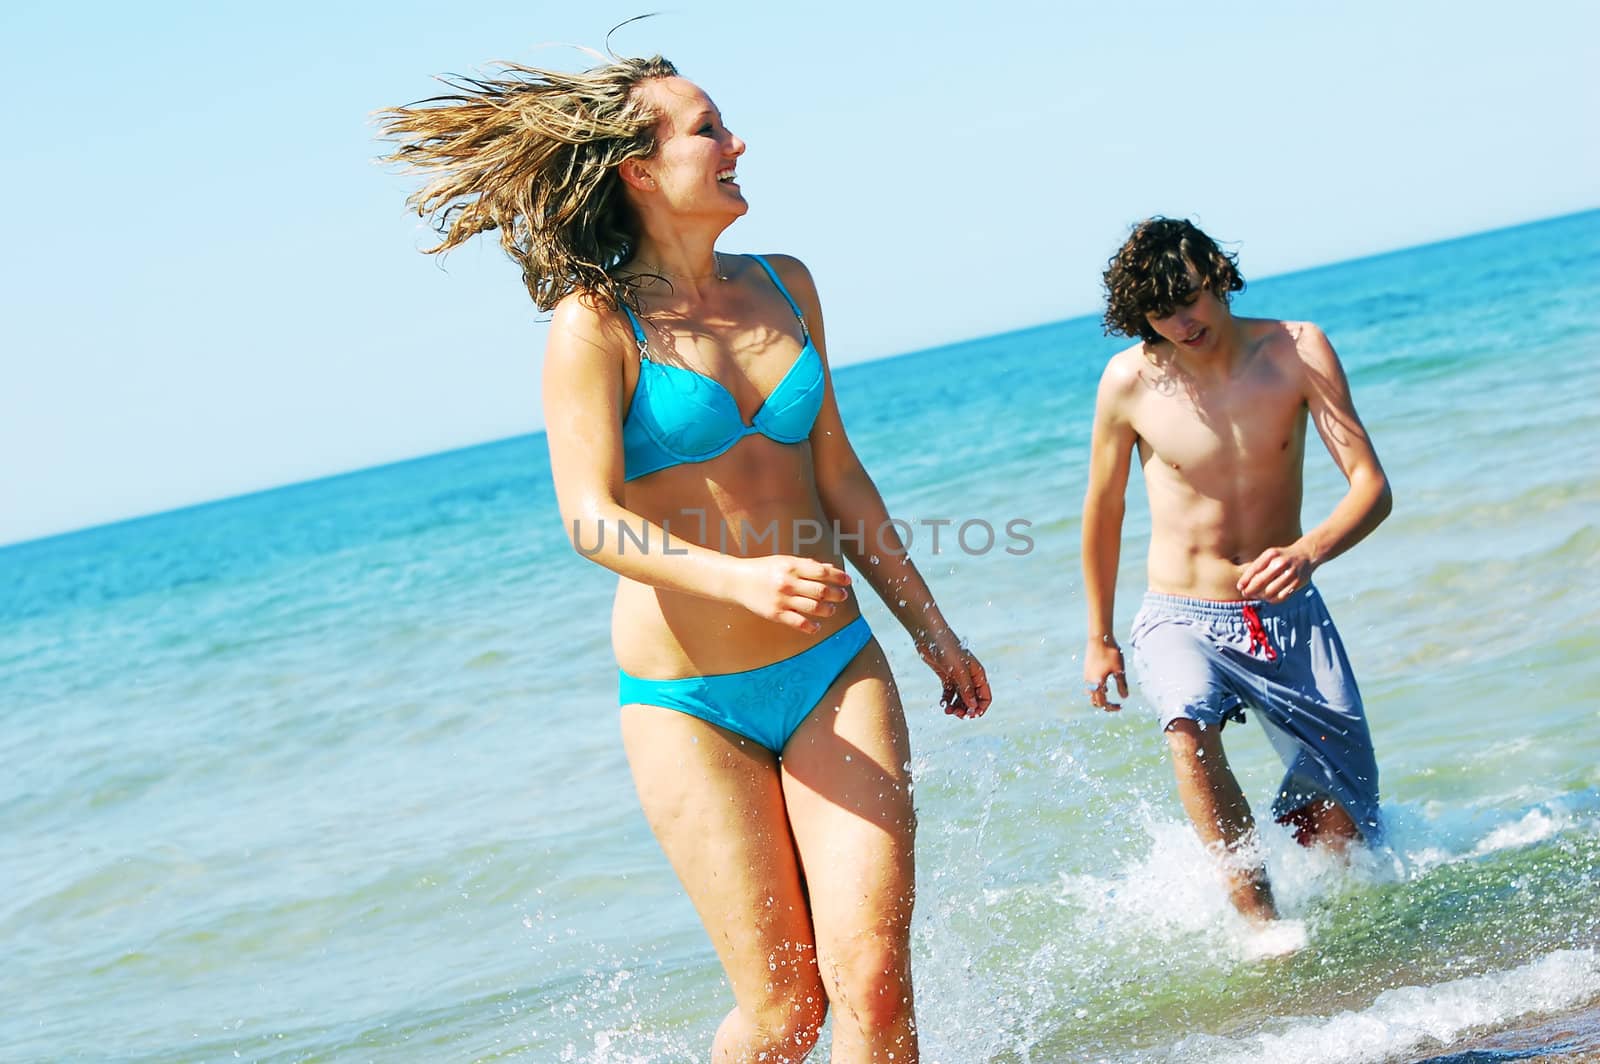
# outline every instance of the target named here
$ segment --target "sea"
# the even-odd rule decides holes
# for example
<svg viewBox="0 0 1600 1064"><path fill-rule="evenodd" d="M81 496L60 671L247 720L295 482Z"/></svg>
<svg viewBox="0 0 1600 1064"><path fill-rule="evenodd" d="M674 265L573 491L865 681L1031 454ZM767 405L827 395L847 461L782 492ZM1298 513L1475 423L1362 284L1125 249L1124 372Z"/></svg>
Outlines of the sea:
<svg viewBox="0 0 1600 1064"><path fill-rule="evenodd" d="M840 368L835 383L847 428L947 614L987 666L995 702L977 722L941 715L936 682L878 601L865 607L899 679L909 718L919 818L914 963L923 1061L947 1064L1600 1060L1600 211L1592 211L1260 280L1236 298L1239 313L1317 321L1335 343L1395 494L1394 513L1371 537L1316 574L1360 676L1378 752L1389 846L1344 860L1301 849L1276 825L1263 827L1268 864L1285 914L1305 922L1310 942L1291 957L1249 960L1246 938L1177 802L1161 736L1137 690L1119 715L1092 711L1083 697L1079 518L1095 382L1118 342L1088 316ZM731 998L709 943L640 814L622 752L607 623L614 578L570 549L556 509L542 433L0 549L0 1062L702 1062ZM1252 803L1264 810L1282 770L1255 722L1227 731L1229 756ZM1119 580L1118 627L1124 634L1141 590L1149 521L1135 469ZM1341 496L1343 479L1312 438L1304 519L1319 521Z"/></svg>

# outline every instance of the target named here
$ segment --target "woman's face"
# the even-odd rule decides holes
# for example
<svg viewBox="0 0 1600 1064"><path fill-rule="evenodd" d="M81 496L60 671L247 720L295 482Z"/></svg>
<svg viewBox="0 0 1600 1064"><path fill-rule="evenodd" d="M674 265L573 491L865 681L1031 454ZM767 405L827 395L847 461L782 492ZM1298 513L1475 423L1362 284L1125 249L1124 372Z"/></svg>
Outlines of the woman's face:
<svg viewBox="0 0 1600 1064"><path fill-rule="evenodd" d="M718 108L698 86L682 78L676 77L649 80L639 88L660 115L657 152L643 163L651 182L641 194L644 205L658 205L676 214L716 216L725 219L737 218L749 209L735 178L736 159L745 151L745 143L724 126Z"/></svg>

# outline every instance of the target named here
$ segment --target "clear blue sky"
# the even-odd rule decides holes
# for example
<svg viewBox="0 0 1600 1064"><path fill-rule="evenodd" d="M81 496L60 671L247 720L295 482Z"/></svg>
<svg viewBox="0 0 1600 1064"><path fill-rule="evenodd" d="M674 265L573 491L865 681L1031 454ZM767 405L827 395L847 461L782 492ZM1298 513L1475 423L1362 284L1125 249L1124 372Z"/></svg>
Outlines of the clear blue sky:
<svg viewBox="0 0 1600 1064"><path fill-rule="evenodd" d="M1092 312L1101 268L1134 219L1153 213L1187 215L1237 246L1252 278L1590 207L1600 200L1599 8L1590 2L1256 1L1229 3L686 3L614 37L618 52L665 54L709 91L749 146L740 177L753 211L725 236L725 250L786 251L808 260L822 290L833 359L841 364ZM1 171L7 238L0 285L0 544L538 429L543 326L497 246L463 249L441 264L416 252L425 235L401 204L410 182L377 166L370 111L432 94L432 73L476 71L495 58L582 67L582 55L541 43L601 44L606 29L649 6L599 2L96 3L10 1L0 7L0 57L10 86Z"/></svg>

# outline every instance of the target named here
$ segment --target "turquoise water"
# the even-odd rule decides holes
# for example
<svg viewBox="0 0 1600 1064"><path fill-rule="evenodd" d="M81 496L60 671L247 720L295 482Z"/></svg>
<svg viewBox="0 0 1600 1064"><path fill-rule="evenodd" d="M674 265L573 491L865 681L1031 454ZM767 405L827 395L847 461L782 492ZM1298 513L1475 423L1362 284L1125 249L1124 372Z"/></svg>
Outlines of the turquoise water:
<svg viewBox="0 0 1600 1064"><path fill-rule="evenodd" d="M1174 798L1159 736L1141 704L1107 717L1081 704L1078 514L1094 384L1115 344L1084 318L840 370L836 387L853 437L945 606L987 663L997 702L981 723L942 717L932 679L876 602L867 610L896 667L911 718L920 820L916 965L925 1060L943 1062L1365 1061L1530 1059L1526 1047L1600 1046L1600 445L1600 211L1253 283L1239 310L1317 320L1336 342L1397 496L1394 516L1364 545L1318 574L1361 677L1379 753L1394 849L1338 867L1268 829L1268 857L1285 909L1309 922L1311 946L1289 960L1254 964ZM606 623L613 580L566 548L538 435L0 550L0 943L0 1059L8 1061L701 1061L729 998L709 946L638 812L620 749ZM946 528L937 554L927 533L936 520L1031 521L1031 553L964 552ZM1254 727L1229 731L1230 755L1258 808L1277 784L1276 758ZM1124 631L1140 588L1146 519L1134 484L1119 601ZM1324 514L1343 484L1320 449L1309 473L1307 516Z"/></svg>

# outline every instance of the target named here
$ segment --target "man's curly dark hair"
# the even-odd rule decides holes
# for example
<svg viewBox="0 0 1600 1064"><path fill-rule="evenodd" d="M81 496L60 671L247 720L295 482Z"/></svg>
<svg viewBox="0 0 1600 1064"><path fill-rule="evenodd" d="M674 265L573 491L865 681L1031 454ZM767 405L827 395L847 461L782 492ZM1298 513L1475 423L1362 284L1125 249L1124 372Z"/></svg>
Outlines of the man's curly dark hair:
<svg viewBox="0 0 1600 1064"><path fill-rule="evenodd" d="M1236 266L1236 255L1222 251L1213 240L1191 222L1155 216L1137 224L1126 242L1109 262L1104 277L1107 305L1103 323L1105 333L1139 337L1152 344L1162 340L1150 325L1147 316L1164 317L1189 302L1197 290L1188 271L1192 264L1200 285L1227 303L1233 292L1242 291L1246 284Z"/></svg>

